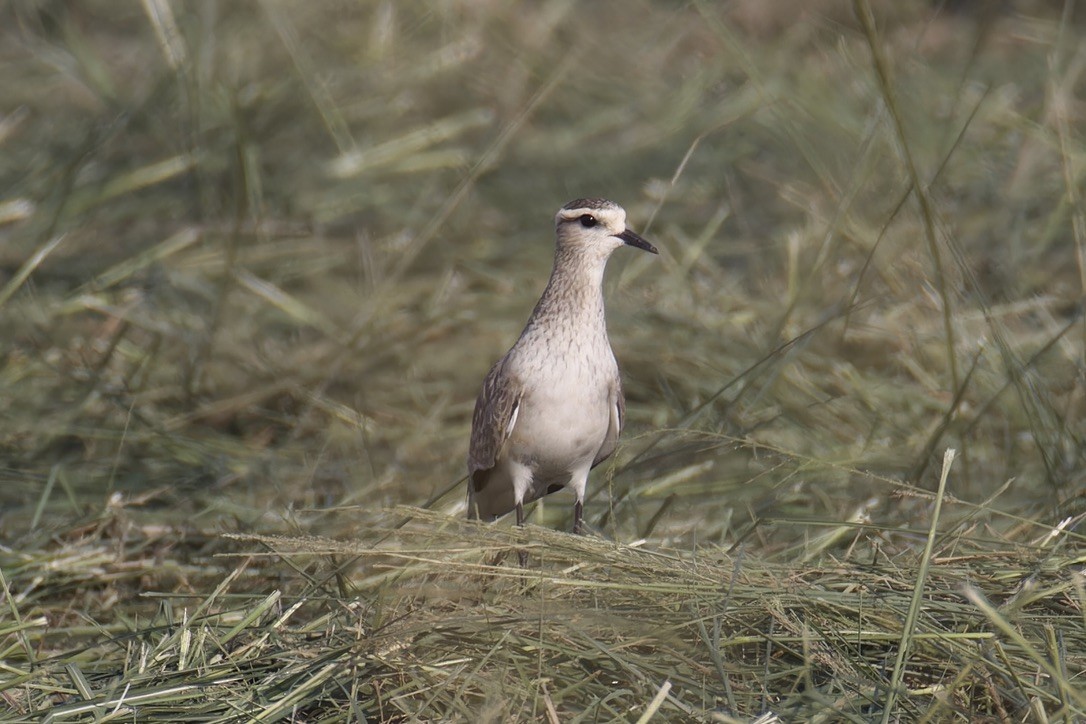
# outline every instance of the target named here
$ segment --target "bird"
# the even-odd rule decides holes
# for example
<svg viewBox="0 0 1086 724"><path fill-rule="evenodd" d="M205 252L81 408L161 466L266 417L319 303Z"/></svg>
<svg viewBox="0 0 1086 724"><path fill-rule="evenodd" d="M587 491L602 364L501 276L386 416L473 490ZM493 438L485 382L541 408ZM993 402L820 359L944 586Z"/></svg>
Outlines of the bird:
<svg viewBox="0 0 1086 724"><path fill-rule="evenodd" d="M657 248L626 226L626 213L620 205L602 198L579 198L564 205L555 216L556 240L553 268L546 287L515 344L490 368L474 406L468 461L468 518L493 521L515 510L517 526L524 525L524 505L568 486L574 492L573 534L582 534L584 498L589 472L615 452L625 416L625 400L618 366L607 335L602 284L606 264L613 251L627 245L658 255ZM521 564L526 563L526 553L521 552Z"/></svg>

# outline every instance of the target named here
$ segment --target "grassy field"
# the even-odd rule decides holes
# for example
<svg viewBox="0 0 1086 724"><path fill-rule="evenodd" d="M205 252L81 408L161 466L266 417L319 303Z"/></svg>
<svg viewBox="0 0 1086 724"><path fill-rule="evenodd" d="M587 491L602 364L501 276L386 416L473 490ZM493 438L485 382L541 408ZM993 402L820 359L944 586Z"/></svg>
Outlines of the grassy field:
<svg viewBox="0 0 1086 724"><path fill-rule="evenodd" d="M664 2L227 2L14 0L0 9L0 721L773 721L1086 721L1086 201L1086 9L1069 2ZM613 198L661 256L616 252L606 280L610 334L627 388L628 426L618 453L590 479L586 537L569 536L571 497L558 493L534 507L528 528L463 521L465 459L472 406L485 370L515 339L550 271L554 211L583 195ZM530 568L516 566L516 548L530 550Z"/></svg>

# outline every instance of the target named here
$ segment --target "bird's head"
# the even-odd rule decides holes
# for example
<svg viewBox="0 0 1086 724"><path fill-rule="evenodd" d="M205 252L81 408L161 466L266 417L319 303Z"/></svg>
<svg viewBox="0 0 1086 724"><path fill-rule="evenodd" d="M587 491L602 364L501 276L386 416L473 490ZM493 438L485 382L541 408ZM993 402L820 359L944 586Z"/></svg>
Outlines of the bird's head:
<svg viewBox="0 0 1086 724"><path fill-rule="evenodd" d="M565 204L556 215L557 244L561 248L577 249L583 252L596 252L605 258L614 250L623 245L633 246L655 254L659 253L654 246L637 234L626 227L626 213L621 206L605 199L578 199Z"/></svg>

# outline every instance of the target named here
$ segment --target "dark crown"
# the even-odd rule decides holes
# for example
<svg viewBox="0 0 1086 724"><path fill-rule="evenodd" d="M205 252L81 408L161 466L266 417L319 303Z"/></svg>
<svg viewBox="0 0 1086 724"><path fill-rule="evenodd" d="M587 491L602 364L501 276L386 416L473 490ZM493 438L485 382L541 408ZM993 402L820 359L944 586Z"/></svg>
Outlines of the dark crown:
<svg viewBox="0 0 1086 724"><path fill-rule="evenodd" d="M613 209L616 208L616 204L608 200L600 198L581 198L569 202L562 207L562 211L582 210L580 209L593 210Z"/></svg>

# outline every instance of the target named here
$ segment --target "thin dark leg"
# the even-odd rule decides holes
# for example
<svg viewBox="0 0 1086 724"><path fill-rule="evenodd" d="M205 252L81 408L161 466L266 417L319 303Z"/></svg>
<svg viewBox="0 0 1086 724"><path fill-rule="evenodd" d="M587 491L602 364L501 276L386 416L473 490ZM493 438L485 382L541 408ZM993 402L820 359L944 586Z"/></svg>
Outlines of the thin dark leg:
<svg viewBox="0 0 1086 724"><path fill-rule="evenodd" d="M524 512L522 503L518 501L515 508L516 514L516 522L518 526L524 526ZM528 568L528 559L527 552L521 548L518 552L518 557L521 568Z"/></svg>
<svg viewBox="0 0 1086 724"><path fill-rule="evenodd" d="M581 500L576 500L574 507L574 511L573 534L578 535L582 533L583 504Z"/></svg>

